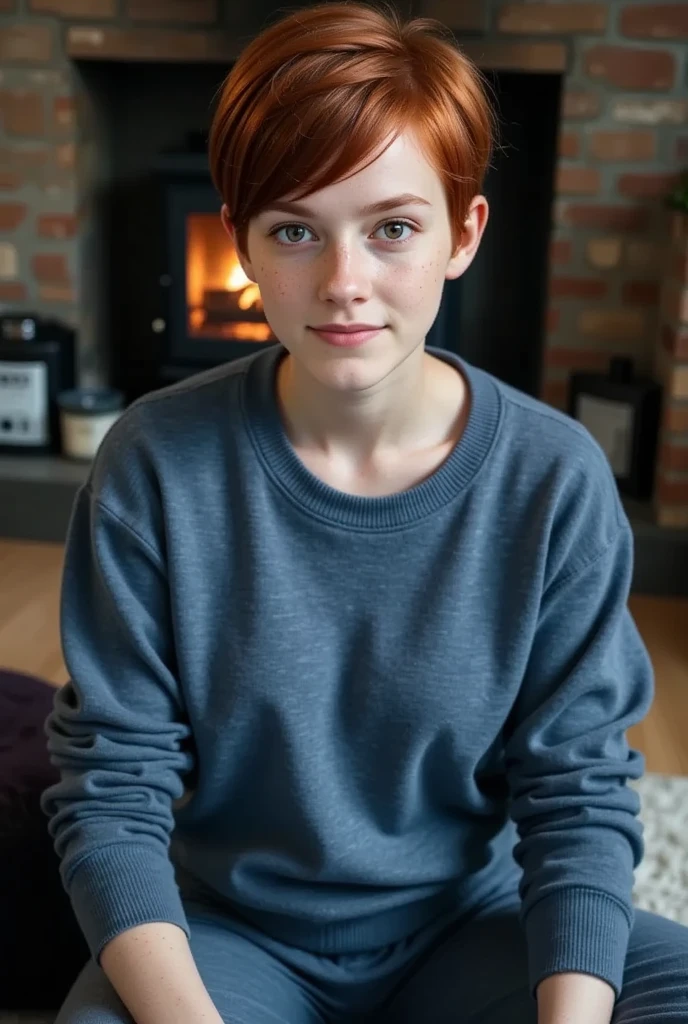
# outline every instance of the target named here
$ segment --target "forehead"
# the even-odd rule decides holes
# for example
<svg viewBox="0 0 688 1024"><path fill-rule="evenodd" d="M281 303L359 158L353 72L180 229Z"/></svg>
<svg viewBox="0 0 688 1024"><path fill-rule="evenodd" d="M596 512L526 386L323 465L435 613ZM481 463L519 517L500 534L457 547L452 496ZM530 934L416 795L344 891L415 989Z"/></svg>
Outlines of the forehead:
<svg viewBox="0 0 688 1024"><path fill-rule="evenodd" d="M300 204L313 210L321 209L344 214L387 197L409 193L419 196L432 206L443 205L443 185L436 171L426 158L412 133L404 131L383 150L387 140L382 144L377 156L368 157L368 164L345 179L334 183L299 200ZM294 201L292 193L283 197L285 201Z"/></svg>

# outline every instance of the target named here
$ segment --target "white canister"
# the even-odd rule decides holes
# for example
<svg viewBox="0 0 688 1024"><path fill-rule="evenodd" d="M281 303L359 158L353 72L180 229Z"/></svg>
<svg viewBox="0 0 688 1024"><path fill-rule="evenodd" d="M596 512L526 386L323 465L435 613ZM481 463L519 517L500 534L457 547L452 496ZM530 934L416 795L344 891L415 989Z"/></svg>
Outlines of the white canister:
<svg viewBox="0 0 688 1024"><path fill-rule="evenodd" d="M69 458L81 460L92 460L106 434L122 413L124 406L124 394L114 389L83 388L62 392L56 397L60 411L60 419L63 454Z"/></svg>

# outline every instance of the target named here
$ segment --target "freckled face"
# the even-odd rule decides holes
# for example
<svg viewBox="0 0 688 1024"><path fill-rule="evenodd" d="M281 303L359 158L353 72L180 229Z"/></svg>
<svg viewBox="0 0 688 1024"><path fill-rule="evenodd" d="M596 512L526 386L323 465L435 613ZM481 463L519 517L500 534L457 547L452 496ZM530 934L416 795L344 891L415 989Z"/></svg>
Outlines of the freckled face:
<svg viewBox="0 0 688 1024"><path fill-rule="evenodd" d="M245 273L259 286L267 320L279 340L299 364L324 385L340 390L372 388L402 368L413 352L422 353L425 338L438 312L445 279L458 277L468 265L459 253L452 258L452 237L444 188L436 171L423 156L412 133L404 133L363 170L299 201L300 210L264 210L249 223L247 243L249 258L241 257ZM313 328L327 323L348 324L356 322L382 328L376 335L354 346L339 347L318 334ZM364 212L364 208L399 195L407 198L386 211ZM422 203L411 201L410 196L420 197Z"/></svg>

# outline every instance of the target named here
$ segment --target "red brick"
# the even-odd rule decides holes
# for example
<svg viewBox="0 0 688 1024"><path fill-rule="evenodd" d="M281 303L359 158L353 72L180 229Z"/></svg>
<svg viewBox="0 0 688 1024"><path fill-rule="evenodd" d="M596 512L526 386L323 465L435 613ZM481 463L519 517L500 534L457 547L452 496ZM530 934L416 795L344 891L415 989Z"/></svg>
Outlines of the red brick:
<svg viewBox="0 0 688 1024"><path fill-rule="evenodd" d="M647 125L670 124L682 124L688 120L688 100L626 97L616 99L612 106L612 114L615 120L622 122Z"/></svg>
<svg viewBox="0 0 688 1024"><path fill-rule="evenodd" d="M688 405L675 403L667 403L664 410L663 423L664 429L671 432L688 432Z"/></svg>
<svg viewBox="0 0 688 1024"><path fill-rule="evenodd" d="M688 506L665 506L655 503L655 512L654 519L656 524L661 527L665 527L671 529L684 529L688 528Z"/></svg>
<svg viewBox="0 0 688 1024"><path fill-rule="evenodd" d="M70 276L67 256L60 253L40 253L33 256L32 261L32 266L35 277L41 283L47 284L70 285Z"/></svg>
<svg viewBox="0 0 688 1024"><path fill-rule="evenodd" d="M21 186L21 178L19 174L15 172L2 170L4 171L0 171L0 190L15 190Z"/></svg>
<svg viewBox="0 0 688 1024"><path fill-rule="evenodd" d="M685 286L688 286L688 249L685 249L677 254L673 263L673 275L679 282Z"/></svg>
<svg viewBox="0 0 688 1024"><path fill-rule="evenodd" d="M657 498L661 503L669 505L684 505L688 504L688 479L681 479L677 480L667 479L660 474L657 484Z"/></svg>
<svg viewBox="0 0 688 1024"><path fill-rule="evenodd" d="M483 32L487 29L489 12L483 0L464 0L458 5L455 0L423 0L423 15L430 17L437 18L456 30L476 32Z"/></svg>
<svg viewBox="0 0 688 1024"><path fill-rule="evenodd" d="M665 442L662 446L661 451L661 465L664 470L679 472L684 472L688 471L688 445L682 445Z"/></svg>
<svg viewBox="0 0 688 1024"><path fill-rule="evenodd" d="M609 363L610 353L594 349L563 348L552 346L546 350L545 361L547 366L553 368L567 368L571 370L588 370L595 371L606 369Z"/></svg>
<svg viewBox="0 0 688 1024"><path fill-rule="evenodd" d="M654 270L662 266L666 250L666 243L661 237L656 241L628 240L625 248L626 262L629 267L635 270Z"/></svg>
<svg viewBox="0 0 688 1024"><path fill-rule="evenodd" d="M557 193L564 194L596 195L599 191L601 184L600 172L597 168L584 167L568 167L560 165L557 169L556 186Z"/></svg>
<svg viewBox="0 0 688 1024"><path fill-rule="evenodd" d="M141 60L187 62L232 62L243 49L242 41L233 33L216 30L135 27L131 28L93 28L74 26L67 30L66 53L71 59L130 60ZM544 43L529 46L552 46Z"/></svg>
<svg viewBox="0 0 688 1024"><path fill-rule="evenodd" d="M39 288L39 298L44 302L71 303L76 303L76 293L72 287L64 285L41 285Z"/></svg>
<svg viewBox="0 0 688 1024"><path fill-rule="evenodd" d="M69 18L80 17L91 19L99 19L113 17L117 12L117 0L31 0L31 10L37 13L54 14Z"/></svg>
<svg viewBox="0 0 688 1024"><path fill-rule="evenodd" d="M39 215L37 222L37 232L40 238L44 238L63 239L75 237L78 230L78 219L75 215L69 214L51 214L47 215Z"/></svg>
<svg viewBox="0 0 688 1024"><path fill-rule="evenodd" d="M74 97L64 96L55 98L53 105L53 117L54 123L59 131L71 132L76 126L76 115L77 107Z"/></svg>
<svg viewBox="0 0 688 1024"><path fill-rule="evenodd" d="M572 242L567 239L556 239L551 242L549 247L550 261L554 264L562 265L570 262L572 254Z"/></svg>
<svg viewBox="0 0 688 1024"><path fill-rule="evenodd" d="M679 361L684 361L688 362L688 327L675 328L666 323L662 325L661 334L662 346L672 359Z"/></svg>
<svg viewBox="0 0 688 1024"><path fill-rule="evenodd" d="M649 219L649 211L643 208L632 206L624 206L569 204L564 209L562 215L563 223L577 227L602 229L614 231L642 231L647 228Z"/></svg>
<svg viewBox="0 0 688 1024"><path fill-rule="evenodd" d="M676 62L673 54L666 51L598 45L588 50L585 56L585 65L587 73L590 77L603 80L620 88L636 90L667 90L674 86L676 71Z"/></svg>
<svg viewBox="0 0 688 1024"><path fill-rule="evenodd" d="M127 13L134 20L160 22L180 22L212 24L216 22L218 14L217 5L217 0L127 0Z"/></svg>
<svg viewBox="0 0 688 1024"><path fill-rule="evenodd" d="M680 246L683 243L688 244L688 217L684 210L677 209L671 211L670 228L670 236L673 242L678 242Z"/></svg>
<svg viewBox="0 0 688 1024"><path fill-rule="evenodd" d="M0 143L0 179L5 179L7 185L18 188L26 184L33 184L42 187L55 183L65 184L65 172L56 173L51 164L51 158L53 154L53 147L41 145L13 144L9 143L4 146Z"/></svg>
<svg viewBox="0 0 688 1024"><path fill-rule="evenodd" d="M32 136L44 134L45 126L43 97L40 93L23 90L2 90L0 94L0 113L4 124L5 132L11 135Z"/></svg>
<svg viewBox="0 0 688 1024"><path fill-rule="evenodd" d="M47 63L52 59L53 49L53 35L50 27L46 25L32 24L25 24L0 28L0 63L27 63L38 64Z"/></svg>
<svg viewBox="0 0 688 1024"><path fill-rule="evenodd" d="M539 42L512 41L498 38L483 41L467 39L462 41L461 48L464 53L484 69L506 70L562 73L568 69L568 53L566 44L562 42L539 41ZM452 0L452 8L456 8L456 0Z"/></svg>
<svg viewBox="0 0 688 1024"><path fill-rule="evenodd" d="M521 3L513 3L502 6L498 16L497 27L500 32L529 34L534 33L554 34L579 32L589 34L604 33L607 22L607 13L606 4L581 2L565 3L532 2L527 4Z"/></svg>
<svg viewBox="0 0 688 1024"><path fill-rule="evenodd" d="M688 323L688 287L683 287L681 283L669 278L664 282L662 294L662 316L671 323L676 322Z"/></svg>
<svg viewBox="0 0 688 1024"><path fill-rule="evenodd" d="M588 239L586 246L586 257L590 265L598 269L608 270L620 264L623 248L623 240L612 236L603 236Z"/></svg>
<svg viewBox="0 0 688 1024"><path fill-rule="evenodd" d="M12 12L16 11L17 7L17 0L0 0L0 12Z"/></svg>
<svg viewBox="0 0 688 1024"><path fill-rule="evenodd" d="M545 380L542 390L542 400L546 403L561 410L566 409L568 401L569 385L568 381L554 380Z"/></svg>
<svg viewBox="0 0 688 1024"><path fill-rule="evenodd" d="M688 328L683 327L676 332L676 337L674 347L674 355L677 360L688 362Z"/></svg>
<svg viewBox="0 0 688 1024"><path fill-rule="evenodd" d="M650 38L673 39L688 38L688 5L684 2L667 4L655 3L636 6L627 6L622 10L619 25L619 29L622 35L637 38Z"/></svg>
<svg viewBox="0 0 688 1024"><path fill-rule="evenodd" d="M570 91L563 94L561 114L564 119L581 120L594 118L598 116L600 112L601 106L600 98L598 94L590 92L584 92Z"/></svg>
<svg viewBox="0 0 688 1024"><path fill-rule="evenodd" d="M678 174L640 173L627 173L619 176L617 180L617 191L622 195L641 198L662 198L670 192L678 181Z"/></svg>
<svg viewBox="0 0 688 1024"><path fill-rule="evenodd" d="M546 319L546 331L551 334L556 332L560 324L561 312L559 308L553 307L550 306L547 310Z"/></svg>
<svg viewBox="0 0 688 1024"><path fill-rule="evenodd" d="M18 203L0 203L0 231L14 231L25 219L28 211L28 207L26 203Z"/></svg>
<svg viewBox="0 0 688 1024"><path fill-rule="evenodd" d="M667 392L674 398L678 400L688 400L688 365L684 364L677 364L673 369Z"/></svg>
<svg viewBox="0 0 688 1024"><path fill-rule="evenodd" d="M660 285L658 281L645 281L634 280L624 282L622 289L622 302L634 305L655 306L659 305L660 291Z"/></svg>
<svg viewBox="0 0 688 1024"><path fill-rule="evenodd" d="M621 131L617 132L601 131L592 133L590 140L589 147L590 154L598 159L608 161L640 161L654 159L656 152L656 134L651 131Z"/></svg>
<svg viewBox="0 0 688 1024"><path fill-rule="evenodd" d="M557 298L575 298L594 299L604 297L608 291L608 286L607 282L594 278L562 277L553 277L550 282L550 296Z"/></svg>
<svg viewBox="0 0 688 1024"><path fill-rule="evenodd" d="M621 307L612 309L604 309L585 306L578 315L578 329L582 335L597 337L609 341L617 341L627 344L633 341L639 341L643 339L646 333L647 318L644 312L636 308Z"/></svg>
<svg viewBox="0 0 688 1024"><path fill-rule="evenodd" d="M72 142L68 142L57 146L56 145L54 154L55 158L55 162L58 168L66 170L72 170L76 168L76 145Z"/></svg>
<svg viewBox="0 0 688 1024"><path fill-rule="evenodd" d="M27 290L25 285L21 282L0 282L0 301L5 302L19 302L24 301L27 297Z"/></svg>
<svg viewBox="0 0 688 1024"><path fill-rule="evenodd" d="M578 133L568 131L560 133L558 143L558 151L560 157L569 158L575 158L579 155L580 149L580 137Z"/></svg>

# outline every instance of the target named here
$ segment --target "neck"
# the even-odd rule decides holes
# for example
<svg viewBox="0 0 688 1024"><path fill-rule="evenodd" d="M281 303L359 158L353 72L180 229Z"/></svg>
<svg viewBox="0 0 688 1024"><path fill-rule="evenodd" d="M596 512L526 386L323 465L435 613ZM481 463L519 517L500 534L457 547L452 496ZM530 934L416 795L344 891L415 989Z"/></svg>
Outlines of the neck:
<svg viewBox="0 0 688 1024"><path fill-rule="evenodd" d="M337 391L323 385L289 354L282 359L277 373L277 397L287 435L295 448L357 467L366 467L385 456L410 454L445 443L454 431L465 388L461 375L442 361L428 354L421 344L390 374L376 385L363 391Z"/></svg>

